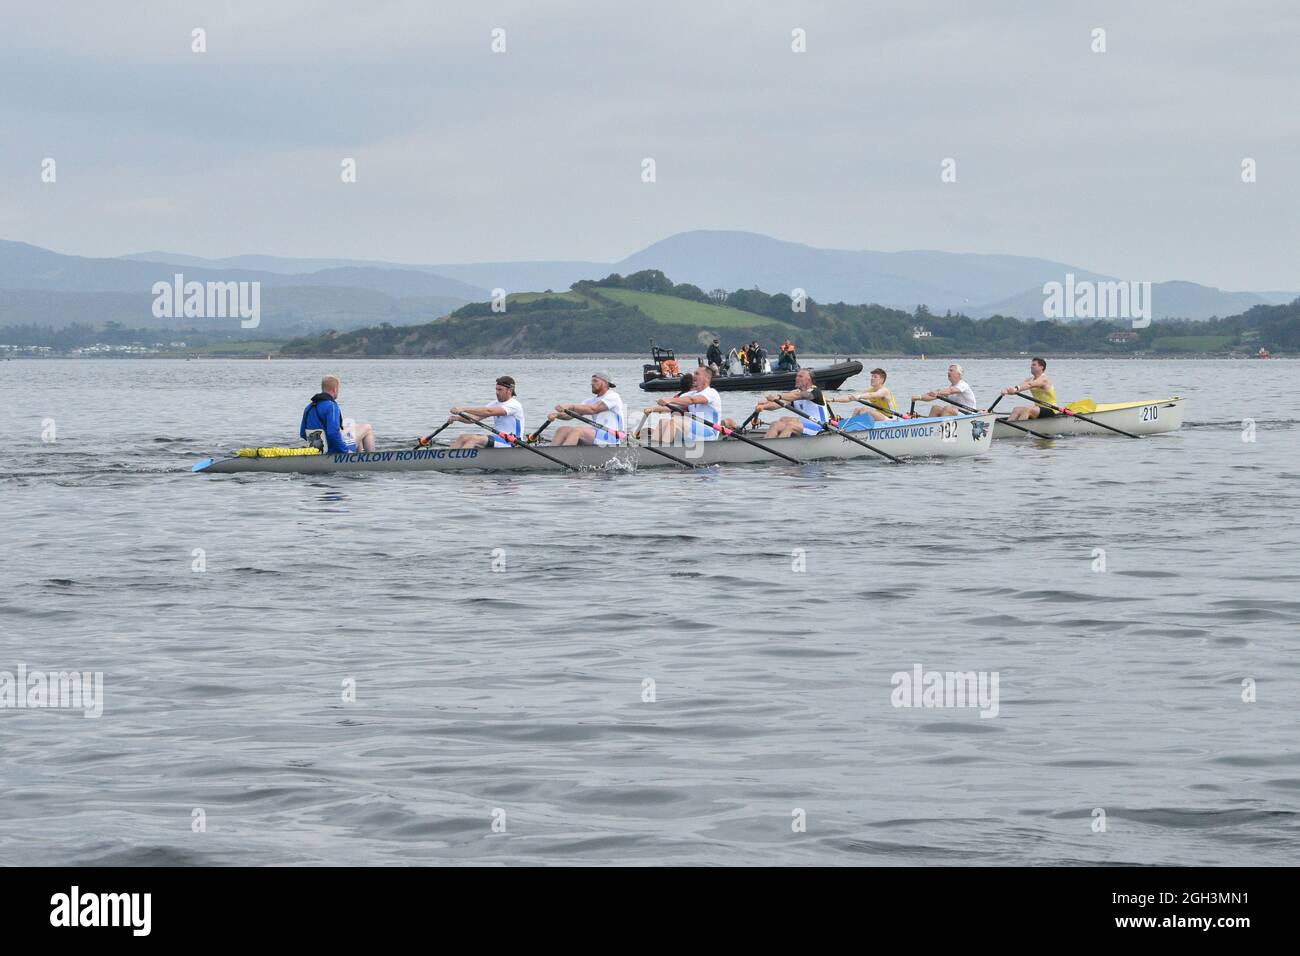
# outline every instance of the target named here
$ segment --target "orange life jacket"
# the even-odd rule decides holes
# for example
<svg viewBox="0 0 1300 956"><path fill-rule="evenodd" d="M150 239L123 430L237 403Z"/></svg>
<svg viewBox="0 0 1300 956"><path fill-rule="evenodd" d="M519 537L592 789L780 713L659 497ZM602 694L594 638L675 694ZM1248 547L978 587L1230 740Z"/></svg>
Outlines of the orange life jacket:
<svg viewBox="0 0 1300 956"><path fill-rule="evenodd" d="M675 377L680 375L680 367L675 359L666 359L661 363L660 372L665 377Z"/></svg>

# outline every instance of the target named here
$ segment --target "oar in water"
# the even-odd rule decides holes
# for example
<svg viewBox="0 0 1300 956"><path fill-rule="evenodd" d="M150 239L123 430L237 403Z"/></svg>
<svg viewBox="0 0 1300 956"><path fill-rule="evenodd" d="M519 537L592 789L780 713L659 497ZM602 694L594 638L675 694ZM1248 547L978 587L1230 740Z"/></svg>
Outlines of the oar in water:
<svg viewBox="0 0 1300 956"><path fill-rule="evenodd" d="M1050 440L1050 436L1044 435L1040 433L1012 422L1003 417L997 419L999 423L1004 424L1012 428L1029 434L1035 437L1046 440ZM940 400L970 413L978 413L978 410L965 405L961 403L943 396L935 396Z"/></svg>
<svg viewBox="0 0 1300 956"><path fill-rule="evenodd" d="M483 428L504 440L512 447L525 449L555 463L568 470L577 471L576 466L571 465L523 441L518 437L506 432L499 431L493 426L482 420L458 411L454 416Z"/></svg>
<svg viewBox="0 0 1300 956"><path fill-rule="evenodd" d="M809 421L819 425L826 430L843 438L858 444L871 451L896 463L902 463L902 459L895 456L834 426L829 422L818 422L809 415L801 411L792 404L781 399L776 399L776 403Z"/></svg>
<svg viewBox="0 0 1300 956"><path fill-rule="evenodd" d="M781 458L793 464L800 465L804 463L771 447L768 442L753 440L722 424L717 424L683 410L679 413L686 418L694 420L724 435L761 449L771 454Z"/></svg>
<svg viewBox="0 0 1300 956"><path fill-rule="evenodd" d="M1027 399L1042 407L1050 409L1059 414L1077 418L1094 425L1131 438L1139 439L1143 437L1100 422L1084 414L1054 405L1036 398L1030 394L1019 391L1015 393L1020 397Z"/></svg>
<svg viewBox="0 0 1300 956"><path fill-rule="evenodd" d="M417 440L416 448L428 446L437 435L451 424L450 419L430 434Z"/></svg>
<svg viewBox="0 0 1300 956"><path fill-rule="evenodd" d="M627 438L629 446L641 448L664 457L685 468L694 469L694 465L679 457L647 444L636 442L624 431L605 429L594 421L572 411L565 411L564 415L588 425L597 430L612 434L621 440Z"/></svg>

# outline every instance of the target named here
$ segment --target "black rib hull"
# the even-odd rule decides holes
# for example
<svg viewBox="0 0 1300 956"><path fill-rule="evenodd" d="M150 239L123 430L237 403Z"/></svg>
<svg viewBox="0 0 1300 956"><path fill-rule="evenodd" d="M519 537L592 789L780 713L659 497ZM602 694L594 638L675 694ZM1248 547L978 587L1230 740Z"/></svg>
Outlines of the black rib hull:
<svg viewBox="0 0 1300 956"><path fill-rule="evenodd" d="M755 391L788 390L795 388L795 372L773 372L769 373L734 375L715 375L711 385L719 391ZM825 389L840 388L845 381L863 370L862 362L849 361L818 368L811 368L815 383ZM640 383L641 389L649 391L681 392L681 383L678 377L647 380Z"/></svg>

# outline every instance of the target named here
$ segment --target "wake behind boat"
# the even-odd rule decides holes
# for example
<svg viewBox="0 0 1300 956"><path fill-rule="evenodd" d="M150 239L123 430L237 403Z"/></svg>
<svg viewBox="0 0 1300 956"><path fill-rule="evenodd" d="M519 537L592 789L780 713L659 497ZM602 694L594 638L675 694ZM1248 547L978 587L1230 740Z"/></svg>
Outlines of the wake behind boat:
<svg viewBox="0 0 1300 956"><path fill-rule="evenodd" d="M313 449L245 449L243 454L200 461L191 470L208 474L254 473L304 474L426 471L447 472L504 471L563 471L568 467L587 471L675 466L674 461L634 444L604 446L543 444L538 447L562 465L522 447L495 448L437 447L329 454ZM899 458L943 458L966 457L987 452L993 436L993 414L985 414L877 422L852 434ZM761 438L761 430L748 436L801 462L864 458L883 460L871 450L832 433L775 440ZM663 449L697 467L731 464L763 464L783 462L768 451L732 438L668 446Z"/></svg>

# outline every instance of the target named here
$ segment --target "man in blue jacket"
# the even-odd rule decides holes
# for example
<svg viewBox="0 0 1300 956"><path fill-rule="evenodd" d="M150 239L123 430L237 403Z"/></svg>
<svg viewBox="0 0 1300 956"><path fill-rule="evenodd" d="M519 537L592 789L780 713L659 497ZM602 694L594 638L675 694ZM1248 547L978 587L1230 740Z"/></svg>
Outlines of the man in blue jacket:
<svg viewBox="0 0 1300 956"><path fill-rule="evenodd" d="M360 424L344 421L337 401L340 384L338 376L326 375L321 381L321 392L314 396L304 411L300 426L300 437L306 440L308 430L320 429L324 431L327 447L325 451L330 454L355 452L359 450L372 453L375 449L373 430L371 424Z"/></svg>

